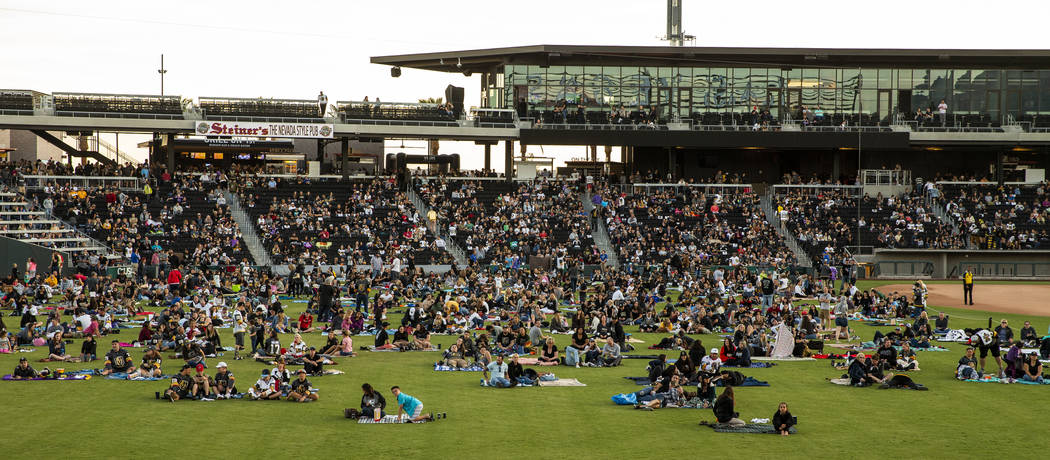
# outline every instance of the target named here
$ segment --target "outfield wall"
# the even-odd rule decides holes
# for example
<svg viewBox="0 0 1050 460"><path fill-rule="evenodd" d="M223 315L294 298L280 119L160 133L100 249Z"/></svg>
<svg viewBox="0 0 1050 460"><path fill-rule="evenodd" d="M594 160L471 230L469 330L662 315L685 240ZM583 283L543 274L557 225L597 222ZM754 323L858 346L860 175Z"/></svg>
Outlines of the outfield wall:
<svg viewBox="0 0 1050 460"><path fill-rule="evenodd" d="M888 278L913 277L946 278L959 278L968 267L979 279L1016 279L1021 280L1050 279L1050 250L947 250L929 249L925 250L907 249L874 249L874 256L869 256L867 261L879 266L879 277Z"/></svg>

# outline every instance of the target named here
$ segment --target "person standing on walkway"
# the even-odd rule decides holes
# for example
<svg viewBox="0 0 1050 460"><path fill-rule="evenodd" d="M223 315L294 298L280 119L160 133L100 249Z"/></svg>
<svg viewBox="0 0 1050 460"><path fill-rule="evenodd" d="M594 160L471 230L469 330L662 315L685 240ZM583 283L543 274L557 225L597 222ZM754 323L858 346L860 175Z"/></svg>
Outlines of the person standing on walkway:
<svg viewBox="0 0 1050 460"><path fill-rule="evenodd" d="M973 298L973 274L970 268L968 268L963 275L964 301L964 305L974 305Z"/></svg>
<svg viewBox="0 0 1050 460"><path fill-rule="evenodd" d="M319 111L319 116L323 118L326 114L328 102L328 97L321 91L318 96L317 100Z"/></svg>

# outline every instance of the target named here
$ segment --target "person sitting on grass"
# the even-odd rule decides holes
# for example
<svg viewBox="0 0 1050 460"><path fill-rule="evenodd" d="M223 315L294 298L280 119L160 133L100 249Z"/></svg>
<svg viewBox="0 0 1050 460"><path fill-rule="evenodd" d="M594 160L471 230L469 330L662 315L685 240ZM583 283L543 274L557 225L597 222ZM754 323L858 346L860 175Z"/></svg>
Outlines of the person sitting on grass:
<svg viewBox="0 0 1050 460"><path fill-rule="evenodd" d="M549 336L542 347L538 362L542 364L560 364L558 349L553 338Z"/></svg>
<svg viewBox="0 0 1050 460"><path fill-rule="evenodd" d="M412 348L412 346L409 335L404 325L398 327L394 334L392 345L397 348L403 350L408 350Z"/></svg>
<svg viewBox="0 0 1050 460"><path fill-rule="evenodd" d="M732 386L726 386L721 395L715 400L713 412L718 423L723 424L727 424L731 426L744 426L745 422L739 418L739 414L734 411L735 403L734 391Z"/></svg>
<svg viewBox="0 0 1050 460"><path fill-rule="evenodd" d="M164 392L164 397L173 402L182 399L189 398L195 391L193 380L191 373L194 367L187 364L181 368L180 373L172 377L170 387Z"/></svg>
<svg viewBox="0 0 1050 460"><path fill-rule="evenodd" d="M94 336L86 336L82 343L80 359L82 362L86 362L95 361L97 354L97 343Z"/></svg>
<svg viewBox="0 0 1050 460"><path fill-rule="evenodd" d="M974 347L967 347L964 356L960 358L955 375L959 380L980 379L982 375L976 370L978 365L977 360L974 356Z"/></svg>
<svg viewBox="0 0 1050 460"><path fill-rule="evenodd" d="M276 391L273 379L271 378L269 370L263 369L261 376L253 386L249 390L249 396L251 400L271 400L278 399L281 395L281 391Z"/></svg>
<svg viewBox="0 0 1050 460"><path fill-rule="evenodd" d="M503 355L498 355L495 361L489 363L483 373L484 378L480 381L482 386L489 386L499 388L507 388L511 386L511 382L507 378L508 366L504 361Z"/></svg>
<svg viewBox="0 0 1050 460"><path fill-rule="evenodd" d="M896 365L898 353L891 340L887 338L884 340L882 345L877 349L875 355L880 356L880 362L888 369Z"/></svg>
<svg viewBox="0 0 1050 460"><path fill-rule="evenodd" d="M1021 340L1014 340L1003 358L1005 371L1004 369L1005 377L1012 379L1018 379L1022 377L1023 373L1023 354L1021 350Z"/></svg>
<svg viewBox="0 0 1050 460"><path fill-rule="evenodd" d="M717 374L722 364L722 362L719 356L719 348L710 348L710 354L702 359L700 365L700 372L706 375L712 375Z"/></svg>
<svg viewBox="0 0 1050 460"><path fill-rule="evenodd" d="M238 393L236 387L236 380L232 372L229 371L226 362L219 362L216 367L217 371L214 377L214 391L218 399L230 399L234 395Z"/></svg>
<svg viewBox="0 0 1050 460"><path fill-rule="evenodd" d="M160 377L162 374L161 364L162 360L160 353L151 345L143 355L141 363L138 369L128 375L129 380L140 378L153 378Z"/></svg>
<svg viewBox="0 0 1050 460"><path fill-rule="evenodd" d="M1030 321L1025 321L1024 325L1020 331L1020 339L1023 345L1027 347L1034 347L1039 346L1040 338L1035 329L1031 325Z"/></svg>
<svg viewBox="0 0 1050 460"><path fill-rule="evenodd" d="M860 387L869 386L875 384L882 384L890 378L893 374L884 375L881 360L879 354L873 354L870 358L864 359L858 354L857 358L852 361L847 371L849 376L851 385Z"/></svg>
<svg viewBox="0 0 1050 460"><path fill-rule="evenodd" d="M307 374L305 370L300 369L297 374L297 378L291 381L288 399L290 401L300 402L311 401L318 401L318 394L311 392L311 384L307 379Z"/></svg>
<svg viewBox="0 0 1050 460"><path fill-rule="evenodd" d="M897 370L905 371L914 370L919 370L915 352L908 342L904 342L897 356L896 365Z"/></svg>
<svg viewBox="0 0 1050 460"><path fill-rule="evenodd" d="M1026 381L1039 383L1043 383L1042 366L1037 353L1033 352L1025 356L1023 360L1023 374L1021 378Z"/></svg>
<svg viewBox="0 0 1050 460"><path fill-rule="evenodd" d="M949 324L949 316L943 312L939 312L937 317L934 321L934 328L933 332L938 335L942 335L946 334L950 331Z"/></svg>
<svg viewBox="0 0 1050 460"><path fill-rule="evenodd" d="M33 379L39 377L39 373L29 365L28 361L25 357L21 357L18 364L12 373L12 377L15 379Z"/></svg>
<svg viewBox="0 0 1050 460"><path fill-rule="evenodd" d="M101 373L103 376L115 373L130 373L135 371L131 358L127 351L122 349L118 340L112 340L112 350L106 353L105 367Z"/></svg>
<svg viewBox="0 0 1050 460"><path fill-rule="evenodd" d="M302 358L304 369L308 375L319 376L324 374L323 366L325 362L324 357L317 353L316 348L311 346L307 350L306 354Z"/></svg>
<svg viewBox="0 0 1050 460"><path fill-rule="evenodd" d="M606 337L606 345L602 348L601 365L605 367L610 367L619 366L622 359L620 346L614 341L613 337Z"/></svg>
<svg viewBox="0 0 1050 460"><path fill-rule="evenodd" d="M421 350L428 350L432 348L431 339L431 335L429 331L422 327L419 327L413 333L413 338L412 345L414 349Z"/></svg>
<svg viewBox="0 0 1050 460"><path fill-rule="evenodd" d="M205 368L203 364L197 364L195 368L195 372L192 376L194 387L193 395L196 399L209 401L214 391L211 379L204 372Z"/></svg>
<svg viewBox="0 0 1050 460"><path fill-rule="evenodd" d="M520 363L518 354L512 354L510 357L510 361L507 365L507 374L510 385L512 387L520 385L525 386L531 386L535 384L536 378L530 377L527 372ZM534 370L532 374L536 374Z"/></svg>
<svg viewBox="0 0 1050 460"><path fill-rule="evenodd" d="M288 346L285 356L296 360L304 355L308 348L301 335L297 333L294 336L293 340Z"/></svg>
<svg viewBox="0 0 1050 460"><path fill-rule="evenodd" d="M48 344L49 348L49 353L48 357L41 360L42 362L55 361L62 361L77 362L74 358L66 354L66 348L62 332L56 332Z"/></svg>
<svg viewBox="0 0 1050 460"><path fill-rule="evenodd" d="M376 391L369 383L365 383L361 386L363 392L360 405L362 415L372 417L377 420L385 416L386 401L380 392Z"/></svg>
<svg viewBox="0 0 1050 460"><path fill-rule="evenodd" d="M392 393L396 398L398 409L397 416L399 420L403 420L402 413L408 416L404 422L418 423L435 420L433 414L422 414L423 403L418 399L402 392L398 385L390 388Z"/></svg>
<svg viewBox="0 0 1050 460"><path fill-rule="evenodd" d="M788 409L788 406L786 402L781 402L778 407L778 409L773 415L771 419L772 420L772 424L777 433L783 436L788 436L790 428L795 424L794 418Z"/></svg>

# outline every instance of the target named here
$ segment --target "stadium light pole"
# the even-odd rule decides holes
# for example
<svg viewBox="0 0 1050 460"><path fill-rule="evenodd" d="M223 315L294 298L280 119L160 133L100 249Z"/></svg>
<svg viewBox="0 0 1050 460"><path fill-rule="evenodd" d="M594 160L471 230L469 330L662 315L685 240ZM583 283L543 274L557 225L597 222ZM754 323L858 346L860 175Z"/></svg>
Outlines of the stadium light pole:
<svg viewBox="0 0 1050 460"><path fill-rule="evenodd" d="M167 71L164 67L164 56L165 55L161 54L161 65L158 71L161 80L160 95L163 96L164 94L164 77Z"/></svg>

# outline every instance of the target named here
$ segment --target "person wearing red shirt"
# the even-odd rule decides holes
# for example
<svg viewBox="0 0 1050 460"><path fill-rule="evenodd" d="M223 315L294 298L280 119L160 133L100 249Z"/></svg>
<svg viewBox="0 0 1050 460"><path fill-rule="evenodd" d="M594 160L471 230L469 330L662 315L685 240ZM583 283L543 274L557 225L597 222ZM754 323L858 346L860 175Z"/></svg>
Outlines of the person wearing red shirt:
<svg viewBox="0 0 1050 460"><path fill-rule="evenodd" d="M314 332L314 328L312 328L313 316L306 312L303 312L298 319L298 333Z"/></svg>
<svg viewBox="0 0 1050 460"><path fill-rule="evenodd" d="M176 267L169 272L167 280L169 287L169 291L179 296L182 277L181 271Z"/></svg>

